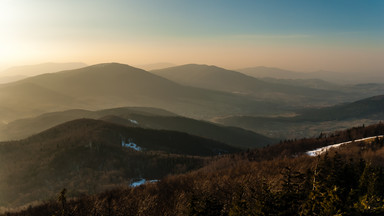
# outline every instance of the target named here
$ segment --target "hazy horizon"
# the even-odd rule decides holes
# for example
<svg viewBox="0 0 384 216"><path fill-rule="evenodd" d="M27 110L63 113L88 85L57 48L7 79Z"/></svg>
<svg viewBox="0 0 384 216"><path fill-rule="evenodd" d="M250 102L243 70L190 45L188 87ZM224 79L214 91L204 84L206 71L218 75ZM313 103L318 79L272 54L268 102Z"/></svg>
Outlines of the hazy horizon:
<svg viewBox="0 0 384 216"><path fill-rule="evenodd" d="M376 0L367 2L357 1L305 1L301 0L289 1L208 1L173 1L169 0L159 1L152 0L138 1L92 1L88 0L78 1L49 1L39 0L33 1L21 0L17 1L3 0L0 3L0 23L3 27L0 36L0 71L15 66L38 64L46 62L83 62L89 65L106 62L117 62L135 66L165 62L179 65L191 63L214 65L230 69L234 69L258 66L274 67L301 72L311 72L321 70L344 72L378 72L384 70L384 22L384 2Z"/></svg>
<svg viewBox="0 0 384 216"><path fill-rule="evenodd" d="M384 212L384 24L384 0L84 0L0 0L0 216L39 215L238 215L378 215Z"/></svg>

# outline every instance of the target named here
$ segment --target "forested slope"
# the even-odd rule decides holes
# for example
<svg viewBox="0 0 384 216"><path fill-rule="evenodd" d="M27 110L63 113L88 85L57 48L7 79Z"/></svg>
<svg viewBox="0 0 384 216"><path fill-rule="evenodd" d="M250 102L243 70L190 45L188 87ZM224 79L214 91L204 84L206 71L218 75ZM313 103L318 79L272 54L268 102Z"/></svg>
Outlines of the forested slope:
<svg viewBox="0 0 384 216"><path fill-rule="evenodd" d="M229 155L218 158L209 165L199 170L185 174L167 177L156 183L151 183L135 188L128 187L116 189L92 196L86 196L72 200L67 199L63 189L57 199L32 208L8 215L51 215L55 214L70 215L382 215L384 211L384 174L383 170L384 152L384 140L379 138L368 142L354 143L343 148L333 150L318 157L310 157L303 152L307 147L305 143L317 142L317 145L326 145L330 141L344 141L357 138L366 135L378 135L384 132L384 124L378 124L374 126L354 128L350 130L326 135L322 134L315 140L292 140L283 142L279 145L287 148L291 146L295 149L283 153L273 149L278 147L266 147L265 149ZM254 157L259 151L267 154L270 150L269 156Z"/></svg>

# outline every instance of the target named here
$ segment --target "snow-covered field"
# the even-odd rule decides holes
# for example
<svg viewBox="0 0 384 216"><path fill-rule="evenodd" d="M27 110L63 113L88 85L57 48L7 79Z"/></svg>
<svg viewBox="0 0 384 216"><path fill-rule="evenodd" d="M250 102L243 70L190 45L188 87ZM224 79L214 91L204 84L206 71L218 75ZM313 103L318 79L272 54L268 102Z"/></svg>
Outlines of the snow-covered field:
<svg viewBox="0 0 384 216"><path fill-rule="evenodd" d="M316 156L320 155L324 153L330 149L333 148L337 148L343 145L349 144L353 142L359 142L363 141L372 140L378 138L384 138L384 135L378 135L380 136L375 136L359 139L351 141L335 144L319 148L311 151L307 151L306 154L310 156Z"/></svg>

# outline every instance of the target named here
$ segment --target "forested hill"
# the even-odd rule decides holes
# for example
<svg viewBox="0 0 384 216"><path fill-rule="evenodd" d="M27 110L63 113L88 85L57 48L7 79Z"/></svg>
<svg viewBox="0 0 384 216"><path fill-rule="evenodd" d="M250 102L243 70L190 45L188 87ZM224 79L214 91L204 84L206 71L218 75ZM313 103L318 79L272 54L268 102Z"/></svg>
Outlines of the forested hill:
<svg viewBox="0 0 384 216"><path fill-rule="evenodd" d="M169 176L156 183L150 183L134 188L130 187L120 188L95 195L82 197L74 200L66 199L66 190L58 191L58 198L38 206L29 208L17 213L9 213L8 215L180 215L384 215L384 141L381 137L367 142L356 142L341 148L332 150L318 157L307 156L303 151L309 148L305 144L315 142L319 145L325 145L329 142L341 142L366 136L383 134L384 124L379 124L370 126L353 128L347 131L335 132L331 134L322 134L316 139L292 140L283 142L279 145L289 149L284 153L277 151L278 147L266 147L260 151L273 156L255 159L254 151L239 153L221 157L199 170L180 175Z"/></svg>
<svg viewBox="0 0 384 216"><path fill-rule="evenodd" d="M275 145L270 146L266 148L256 149L253 150L248 153L248 157L258 161L268 160L272 160L276 158L290 157L293 155L298 155L305 154L305 152L316 149L322 147L344 142L357 140L366 137L370 137L384 135L384 123L378 123L378 124L367 126L354 127L346 130L340 131L336 131L332 133L325 134L321 133L318 137L313 138L295 139L285 140Z"/></svg>
<svg viewBox="0 0 384 216"><path fill-rule="evenodd" d="M338 120L347 119L360 118L381 119L384 115L384 95L378 95L350 103L343 104L330 107L323 108L317 109L310 109L302 111L297 118L298 120L317 121Z"/></svg>
<svg viewBox="0 0 384 216"><path fill-rule="evenodd" d="M56 191L60 190L64 187L68 189L69 197L78 196L82 194L92 194L123 185L129 185L137 179L145 179L150 180L159 179L171 174L178 174L202 167L206 161L211 160L211 156L241 151L238 149L219 142L179 132L128 127L99 120L85 119L79 119L62 124L23 140L6 142L0 142L0 207L16 207L33 202L38 202L50 199L55 196Z"/></svg>
<svg viewBox="0 0 384 216"><path fill-rule="evenodd" d="M65 122L83 118L96 119L100 119L104 121L132 127L137 127L160 130L177 131L218 141L239 148L250 148L261 147L266 145L275 143L276 141L272 139L244 129L233 127L227 127L205 121L193 119L176 115L165 110L147 107L122 107L97 111L81 110L77 109L58 112L46 113L36 117L16 120L0 127L0 140L17 140L25 138L38 133Z"/></svg>

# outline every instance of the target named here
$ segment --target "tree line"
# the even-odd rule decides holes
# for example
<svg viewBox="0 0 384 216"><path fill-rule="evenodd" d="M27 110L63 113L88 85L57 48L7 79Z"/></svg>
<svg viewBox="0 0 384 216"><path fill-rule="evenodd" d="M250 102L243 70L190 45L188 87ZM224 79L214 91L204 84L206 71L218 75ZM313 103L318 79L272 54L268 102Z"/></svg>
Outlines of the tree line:
<svg viewBox="0 0 384 216"><path fill-rule="evenodd" d="M298 149L307 140L320 143L324 146L330 140L340 142L346 141L348 134L354 139L359 139L361 134L369 136L378 135L382 132L383 124L373 126L356 128L337 133L322 135L316 138L281 142L277 145L284 145L288 148L291 143L294 150L288 150L283 153L278 151L273 147L217 157L208 165L198 170L184 174L168 176L156 183L150 183L137 187L127 187L119 188L94 195L86 195L73 199L66 199L66 190L62 190L56 199L16 212L8 212L3 215L63 215L67 216L96 215L211 215L233 216L240 215L384 215L384 151L382 138L374 139L368 142L354 143L344 148L334 149L320 156L312 157L302 154L298 154ZM265 158L255 159L255 155L263 152L267 154Z"/></svg>

